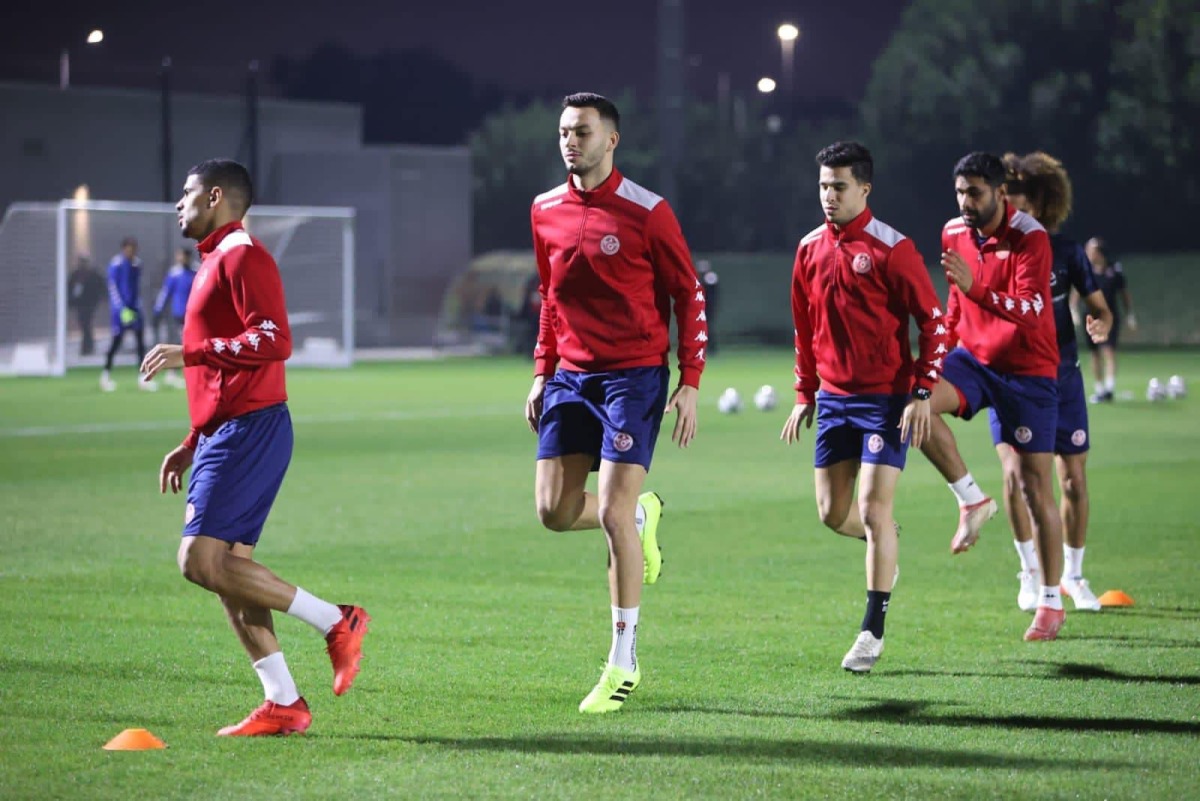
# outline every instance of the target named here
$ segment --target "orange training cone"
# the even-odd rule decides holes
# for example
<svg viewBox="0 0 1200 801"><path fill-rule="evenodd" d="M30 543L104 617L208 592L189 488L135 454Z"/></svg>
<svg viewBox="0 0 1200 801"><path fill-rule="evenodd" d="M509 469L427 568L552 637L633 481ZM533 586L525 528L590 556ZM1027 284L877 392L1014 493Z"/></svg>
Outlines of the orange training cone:
<svg viewBox="0 0 1200 801"><path fill-rule="evenodd" d="M104 750L120 751L163 749L167 747L165 743L146 729L138 728L131 728L123 731L103 746Z"/></svg>
<svg viewBox="0 0 1200 801"><path fill-rule="evenodd" d="M1102 607L1129 607L1134 606L1134 600L1127 594L1120 590L1109 590L1101 595L1098 599Z"/></svg>

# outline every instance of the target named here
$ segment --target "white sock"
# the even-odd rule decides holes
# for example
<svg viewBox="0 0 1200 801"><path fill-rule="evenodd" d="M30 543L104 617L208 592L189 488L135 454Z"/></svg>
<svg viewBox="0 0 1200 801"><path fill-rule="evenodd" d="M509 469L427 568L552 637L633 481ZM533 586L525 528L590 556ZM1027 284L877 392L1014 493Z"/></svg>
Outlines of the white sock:
<svg viewBox="0 0 1200 801"><path fill-rule="evenodd" d="M1041 594L1039 604L1039 606L1044 606L1054 610L1062 610L1063 608L1059 586L1050 587L1043 584L1040 589Z"/></svg>
<svg viewBox="0 0 1200 801"><path fill-rule="evenodd" d="M635 512L635 525L637 532L641 535L644 529L647 517L645 508L642 503L638 503Z"/></svg>
<svg viewBox="0 0 1200 801"><path fill-rule="evenodd" d="M957 497L960 507L970 506L984 501L986 497L969 472L965 476L957 481L948 484L949 488Z"/></svg>
<svg viewBox="0 0 1200 801"><path fill-rule="evenodd" d="M638 623L640 607L622 608L612 606L613 637L608 663L632 672L637 669L636 650L636 632Z"/></svg>
<svg viewBox="0 0 1200 801"><path fill-rule="evenodd" d="M253 663L254 668L258 675L263 686L266 700L285 706L293 704L300 697L281 650Z"/></svg>
<svg viewBox="0 0 1200 801"><path fill-rule="evenodd" d="M1075 580L1082 578L1082 565L1084 557L1085 547L1073 548L1064 544L1064 553L1066 565L1064 575L1069 578Z"/></svg>
<svg viewBox="0 0 1200 801"><path fill-rule="evenodd" d="M341 610L337 606L317 598L297 586L295 598L287 611L288 615L295 617L311 625L324 635L343 617Z"/></svg>
<svg viewBox="0 0 1200 801"><path fill-rule="evenodd" d="M1018 553L1023 571L1032 572L1039 571L1040 566L1036 549L1035 544L1033 540L1023 542L1014 540L1014 544Z"/></svg>
<svg viewBox="0 0 1200 801"><path fill-rule="evenodd" d="M1105 383L1097 380L1094 384L1095 394L1102 394L1105 390Z"/></svg>
<svg viewBox="0 0 1200 801"><path fill-rule="evenodd" d="M1115 377L1106 377L1104 387L1106 391L1110 393L1114 391L1115 387Z"/></svg>

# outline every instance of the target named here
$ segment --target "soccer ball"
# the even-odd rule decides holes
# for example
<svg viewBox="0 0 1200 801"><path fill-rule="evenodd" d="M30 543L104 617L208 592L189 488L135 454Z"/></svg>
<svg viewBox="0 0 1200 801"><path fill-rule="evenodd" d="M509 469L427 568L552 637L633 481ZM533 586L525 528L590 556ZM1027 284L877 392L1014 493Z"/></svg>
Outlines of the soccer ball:
<svg viewBox="0 0 1200 801"><path fill-rule="evenodd" d="M720 412L726 414L731 414L740 412L742 408L742 402L739 392L734 388L730 387L725 390L718 399L717 405Z"/></svg>
<svg viewBox="0 0 1200 801"><path fill-rule="evenodd" d="M1149 380L1146 392L1146 396L1147 400L1154 402L1162 400L1166 397L1166 390L1158 378L1154 377Z"/></svg>
<svg viewBox="0 0 1200 801"><path fill-rule="evenodd" d="M777 401L775 390L769 385L763 385L755 394L754 399L754 403L757 409L761 411L769 411L775 408Z"/></svg>
<svg viewBox="0 0 1200 801"><path fill-rule="evenodd" d="M1169 379L1166 388L1166 394L1168 398L1175 399L1180 399L1186 397L1186 386L1183 377L1179 375L1172 375Z"/></svg>

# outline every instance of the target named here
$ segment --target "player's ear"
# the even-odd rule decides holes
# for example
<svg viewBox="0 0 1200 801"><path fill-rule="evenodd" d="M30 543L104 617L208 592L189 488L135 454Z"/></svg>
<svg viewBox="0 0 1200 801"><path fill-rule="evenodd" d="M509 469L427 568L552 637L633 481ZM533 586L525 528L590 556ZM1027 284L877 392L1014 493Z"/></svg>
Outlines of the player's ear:
<svg viewBox="0 0 1200 801"><path fill-rule="evenodd" d="M863 189L863 193L864 199L868 197L873 187L873 185L869 182L862 184Z"/></svg>
<svg viewBox="0 0 1200 801"><path fill-rule="evenodd" d="M214 186L209 191L209 195L208 208L215 208L223 199L223 189L219 186Z"/></svg>
<svg viewBox="0 0 1200 801"><path fill-rule="evenodd" d="M616 149L620 138L620 132L614 129L610 132L608 150L610 152Z"/></svg>

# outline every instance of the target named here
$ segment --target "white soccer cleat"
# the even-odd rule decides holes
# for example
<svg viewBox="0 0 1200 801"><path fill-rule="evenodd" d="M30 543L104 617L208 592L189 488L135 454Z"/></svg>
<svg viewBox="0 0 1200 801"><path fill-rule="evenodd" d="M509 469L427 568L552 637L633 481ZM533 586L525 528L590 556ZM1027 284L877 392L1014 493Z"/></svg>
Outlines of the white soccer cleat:
<svg viewBox="0 0 1200 801"><path fill-rule="evenodd" d="M147 381L139 378L137 383L139 391L150 392L156 392L159 388L158 383L152 379Z"/></svg>
<svg viewBox="0 0 1200 801"><path fill-rule="evenodd" d="M164 377L164 384L169 387L173 388L182 389L186 387L185 381L179 374L174 371L168 371Z"/></svg>
<svg viewBox="0 0 1200 801"><path fill-rule="evenodd" d="M870 631L865 630L860 632L853 646L847 653L842 661L842 667L848 671L858 673L868 673L880 657L883 649L884 642L883 638L875 638Z"/></svg>
<svg viewBox="0 0 1200 801"><path fill-rule="evenodd" d="M1020 610L1026 612L1035 612L1040 599L1041 574L1039 570L1021 571L1017 575L1020 585L1017 602Z"/></svg>
<svg viewBox="0 0 1200 801"><path fill-rule="evenodd" d="M1072 578L1063 575L1060 585L1061 592L1072 599L1075 609L1081 611L1100 611L1102 606L1095 594L1091 591L1088 581L1082 577Z"/></svg>
<svg viewBox="0 0 1200 801"><path fill-rule="evenodd" d="M982 501L968 506L960 507L960 518L959 525L952 540L951 549L954 554L963 553L976 543L983 525L996 515L998 508L996 501L989 497Z"/></svg>
<svg viewBox="0 0 1200 801"><path fill-rule="evenodd" d="M108 372L104 370L101 374L99 382L100 389L104 392L114 392L117 387L116 383L111 378Z"/></svg>

